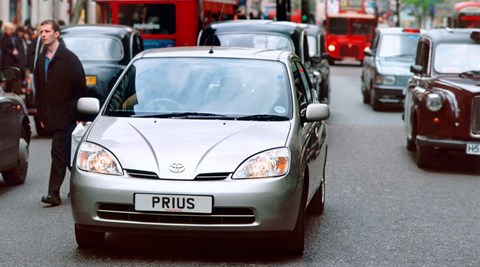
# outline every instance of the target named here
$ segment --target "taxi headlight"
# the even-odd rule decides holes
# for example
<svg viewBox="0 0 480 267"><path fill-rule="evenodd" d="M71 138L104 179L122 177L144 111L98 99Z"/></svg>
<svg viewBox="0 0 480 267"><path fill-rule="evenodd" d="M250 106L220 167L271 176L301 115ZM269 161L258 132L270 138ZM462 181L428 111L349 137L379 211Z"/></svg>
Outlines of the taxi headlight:
<svg viewBox="0 0 480 267"><path fill-rule="evenodd" d="M395 84L395 76L391 76L385 75L386 76L380 75L376 75L375 78L375 82L376 84L393 85Z"/></svg>
<svg viewBox="0 0 480 267"><path fill-rule="evenodd" d="M79 146L76 163L76 167L84 171L99 173L103 174L118 175L123 175L122 169L118 161L114 155L107 150L100 146L92 143L84 142Z"/></svg>
<svg viewBox="0 0 480 267"><path fill-rule="evenodd" d="M288 148L284 147L285 148L279 148L266 151L253 156L240 165L231 178L236 179L267 178L281 176L286 174L289 170L291 156Z"/></svg>
<svg viewBox="0 0 480 267"><path fill-rule="evenodd" d="M440 110L443 106L443 99L439 94L433 93L431 93L427 95L426 102L426 106L430 111L435 112Z"/></svg>

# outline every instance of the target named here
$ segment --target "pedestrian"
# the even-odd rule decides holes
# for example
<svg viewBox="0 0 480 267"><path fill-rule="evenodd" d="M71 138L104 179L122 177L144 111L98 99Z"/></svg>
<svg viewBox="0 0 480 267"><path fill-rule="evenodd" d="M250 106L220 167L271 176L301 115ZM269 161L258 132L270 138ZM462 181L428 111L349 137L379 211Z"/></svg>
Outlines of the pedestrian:
<svg viewBox="0 0 480 267"><path fill-rule="evenodd" d="M60 189L66 174L66 170L69 165L70 159L71 134L77 123L78 115L76 105L79 98L86 94L87 87L86 86L84 70L81 63L76 55L65 47L65 45L59 41L60 33L60 28L58 24L55 20L45 20L40 25L40 37L44 48L38 57L34 70L34 77L35 87L37 91L37 110L40 123L47 131L52 132L51 157L51 167L48 188L48 195L43 197L41 201L52 206L57 206L61 204Z"/></svg>
<svg viewBox="0 0 480 267"><path fill-rule="evenodd" d="M28 64L27 59L28 61L28 56L27 52L28 48L28 44L27 40L25 36L25 31L24 27L20 26L16 28L14 40L15 40L16 47L18 51L18 67L20 70L21 74L21 78L18 85L17 86L17 94L18 94L22 91L21 89L25 87L26 75L26 71Z"/></svg>
<svg viewBox="0 0 480 267"><path fill-rule="evenodd" d="M19 62L18 55L19 53L16 47L15 38L15 29L16 29L14 24L10 22L6 22L3 26L3 30L4 32L3 36L1 40L0 46L2 53L2 61L1 68L8 67L18 67ZM7 92L16 92L16 88L17 81L11 81L6 83L5 90Z"/></svg>

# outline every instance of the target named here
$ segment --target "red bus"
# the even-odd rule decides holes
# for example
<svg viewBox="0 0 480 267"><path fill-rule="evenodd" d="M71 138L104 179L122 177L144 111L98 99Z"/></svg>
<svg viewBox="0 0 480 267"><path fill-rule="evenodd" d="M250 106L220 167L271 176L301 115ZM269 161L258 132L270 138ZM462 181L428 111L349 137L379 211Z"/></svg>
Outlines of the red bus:
<svg viewBox="0 0 480 267"><path fill-rule="evenodd" d="M328 0L326 4L325 39L327 51L330 56L330 64L333 65L336 60L352 59L363 62L365 48L369 47L374 35L378 19L375 8L366 4L366 0Z"/></svg>
<svg viewBox="0 0 480 267"><path fill-rule="evenodd" d="M131 26L139 30L142 34L145 49L154 48L176 46L192 46L196 45L197 37L199 30L208 23L219 20L232 19L235 15L237 8L238 0L95 0L99 7L97 22L101 23L114 24L121 24Z"/></svg>
<svg viewBox="0 0 480 267"><path fill-rule="evenodd" d="M453 20L453 28L480 28L480 2L461 2L454 5L455 12Z"/></svg>

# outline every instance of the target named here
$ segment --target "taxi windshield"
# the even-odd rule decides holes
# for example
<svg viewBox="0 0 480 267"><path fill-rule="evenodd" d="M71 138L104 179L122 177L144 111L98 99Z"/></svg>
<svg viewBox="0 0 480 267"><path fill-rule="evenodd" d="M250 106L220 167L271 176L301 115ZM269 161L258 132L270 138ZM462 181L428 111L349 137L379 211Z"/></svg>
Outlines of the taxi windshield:
<svg viewBox="0 0 480 267"><path fill-rule="evenodd" d="M261 48L262 49L270 49L281 50L291 52L295 52L293 43L290 39L284 36L272 34L250 33L236 33L230 34L219 34L218 37L221 46L228 46Z"/></svg>
<svg viewBox="0 0 480 267"><path fill-rule="evenodd" d="M210 118L214 115L219 118L255 115L265 115L290 117L292 112L290 96L288 73L283 63L272 61L240 59L171 58L146 58L135 61L121 78L108 103L106 115L114 116L153 117L173 117L179 114L186 114L200 116L206 116Z"/></svg>
<svg viewBox="0 0 480 267"><path fill-rule="evenodd" d="M412 58L412 61L416 53L418 38L419 40L419 35L403 34L385 34L382 38L379 46L378 57L403 57L407 56Z"/></svg>
<svg viewBox="0 0 480 267"><path fill-rule="evenodd" d="M433 67L436 72L442 73L446 73L459 74L464 72L475 71L480 70L480 44L467 43L463 44L457 43L446 43L438 45L435 50Z"/></svg>
<svg viewBox="0 0 480 267"><path fill-rule="evenodd" d="M122 43L117 39L106 36L67 36L61 37L65 43L66 47L76 54L80 60L98 60L119 61L123 58L124 54Z"/></svg>

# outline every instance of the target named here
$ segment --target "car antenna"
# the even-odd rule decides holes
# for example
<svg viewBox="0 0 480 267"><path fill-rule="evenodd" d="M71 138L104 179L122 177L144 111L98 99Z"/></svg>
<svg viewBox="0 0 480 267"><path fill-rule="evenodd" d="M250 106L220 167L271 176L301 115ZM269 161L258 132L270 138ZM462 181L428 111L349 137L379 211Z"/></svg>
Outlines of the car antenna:
<svg viewBox="0 0 480 267"><path fill-rule="evenodd" d="M218 18L218 22L220 22L223 15L224 7L225 6L225 2L222 3L222 8L220 14ZM213 54L214 53L213 49L214 43L212 40L212 44L211 47L209 51L209 54Z"/></svg>

